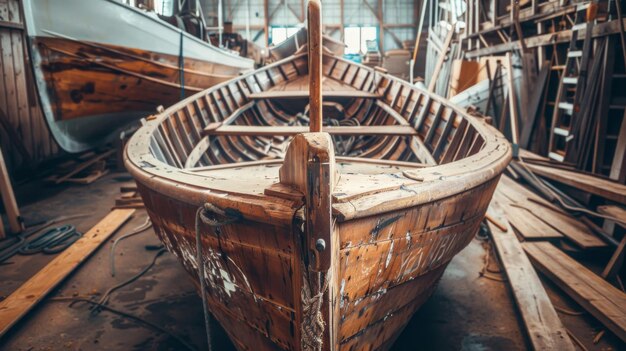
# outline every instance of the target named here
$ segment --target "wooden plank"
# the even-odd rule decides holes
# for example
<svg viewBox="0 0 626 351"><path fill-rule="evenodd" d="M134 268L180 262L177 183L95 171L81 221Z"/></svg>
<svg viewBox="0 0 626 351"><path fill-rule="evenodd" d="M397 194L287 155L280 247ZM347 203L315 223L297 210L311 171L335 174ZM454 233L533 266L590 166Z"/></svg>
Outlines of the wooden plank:
<svg viewBox="0 0 626 351"><path fill-rule="evenodd" d="M544 288L510 225L496 202L493 201L487 212L505 226L506 231L499 228L491 222L488 223L492 238L501 263L504 268L518 308L534 350L575 350L575 349Z"/></svg>
<svg viewBox="0 0 626 351"><path fill-rule="evenodd" d="M522 244L533 264L572 298L622 340L626 342L626 294L613 286L548 242L527 242Z"/></svg>
<svg viewBox="0 0 626 351"><path fill-rule="evenodd" d="M24 226L15 197L9 176L1 149L0 150L0 193L8 219L9 226L12 232L15 234L19 233L24 230Z"/></svg>
<svg viewBox="0 0 626 351"><path fill-rule="evenodd" d="M502 194L512 200L515 207L522 211L514 218L518 222L534 221L541 222L559 232L581 248L586 249L606 247L606 243L596 236L593 233L587 226L516 182L508 177L503 176L497 190L496 194ZM507 213L508 216L512 218L512 214Z"/></svg>
<svg viewBox="0 0 626 351"><path fill-rule="evenodd" d="M308 132L309 128L306 126L258 126L236 125L226 125L213 130L204 130L203 135L241 135L264 136L290 136ZM417 132L411 126L389 125L381 126L324 126L322 131L330 134L339 135L353 135L357 136L364 135L370 136L374 135L389 136L387 135L398 136L416 136Z"/></svg>
<svg viewBox="0 0 626 351"><path fill-rule="evenodd" d="M295 90L281 91L271 90L258 93L249 94L249 99L253 100L266 99L292 99L309 98L310 96L308 90ZM332 97L339 98L343 97L348 98L363 98L378 99L381 97L379 94L355 90L334 90L330 91L322 91L323 97Z"/></svg>
<svg viewBox="0 0 626 351"><path fill-rule="evenodd" d="M0 302L0 337L4 335L7 331L23 317L38 303L77 268L82 263L103 243L129 219L136 210L130 209L113 210L78 240L54 259L4 300Z"/></svg>
<svg viewBox="0 0 626 351"><path fill-rule="evenodd" d="M624 115L622 119L621 126L619 132L613 160L611 165L610 178L622 183L626 180L626 109Z"/></svg>
<svg viewBox="0 0 626 351"><path fill-rule="evenodd" d="M583 191L591 193L622 204L626 204L626 185L607 180L594 176L578 172L531 164L526 165L535 173L543 177L568 185Z"/></svg>

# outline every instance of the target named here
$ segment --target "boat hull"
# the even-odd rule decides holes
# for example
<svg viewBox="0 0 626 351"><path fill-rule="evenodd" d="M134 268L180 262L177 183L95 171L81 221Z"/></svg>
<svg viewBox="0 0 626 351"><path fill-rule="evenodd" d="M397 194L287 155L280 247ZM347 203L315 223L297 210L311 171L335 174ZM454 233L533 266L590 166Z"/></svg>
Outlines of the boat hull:
<svg viewBox="0 0 626 351"><path fill-rule="evenodd" d="M332 284L339 287L331 297L339 316L335 330L338 350L388 350L413 315L432 294L450 260L470 242L479 228L498 180L494 178L484 184L452 197L397 211L345 221L337 224L339 268ZM300 350L301 299L302 235L298 229L298 220L294 216L294 227L288 227L244 220L217 229L201 225L202 256L205 263L208 309L224 328L238 350ZM168 249L177 256L194 282L199 285L196 244L195 221L197 204L184 202L157 191L153 184L145 185L139 180L138 187L158 236ZM227 202L220 205L228 208Z"/></svg>
<svg viewBox="0 0 626 351"><path fill-rule="evenodd" d="M183 32L149 13L109 0L90 1L69 0L55 5L43 0L24 1L25 15L36 84L43 112L51 132L58 144L67 152L79 152L113 140L120 132L138 119L154 112L157 106L169 106L181 98L229 79L248 69L253 68L253 61L222 51Z"/></svg>

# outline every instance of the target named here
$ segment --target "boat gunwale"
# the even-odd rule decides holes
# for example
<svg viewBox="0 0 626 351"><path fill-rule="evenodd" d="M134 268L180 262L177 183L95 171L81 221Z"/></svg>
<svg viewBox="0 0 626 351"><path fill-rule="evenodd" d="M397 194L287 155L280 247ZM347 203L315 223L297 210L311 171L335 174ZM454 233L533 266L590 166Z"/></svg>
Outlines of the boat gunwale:
<svg viewBox="0 0 626 351"><path fill-rule="evenodd" d="M500 175L509 163L512 153L510 145L503 135L483 119L472 116L446 99L375 69L324 53L324 58L328 58L356 66L369 72L399 84L405 88L414 89L427 96L434 102L441 104L466 121L484 141L480 150L474 154L458 160L414 170L400 172L408 182L400 186L385 187L354 194L348 199L333 201L333 214L340 221L370 216L429 203L468 191ZM246 73L195 94L169 107L158 115L151 116L129 141L124 152L127 169L139 181L160 192L184 202L194 202L199 206L208 201L217 205L227 207L238 201L248 201L254 198L263 202L270 202L292 214L296 202L273 196L263 195L243 195L238 193L212 189L201 183L201 179L207 180L211 177L185 174L191 170L172 166L156 158L150 151L150 139L162 122L195 101L234 82L274 68L307 55L305 52L275 62L260 69ZM255 220L267 223L272 223L277 220L286 226L291 224L292 215L287 214L275 216L267 213L267 217L253 216ZM277 207L273 212L280 211Z"/></svg>

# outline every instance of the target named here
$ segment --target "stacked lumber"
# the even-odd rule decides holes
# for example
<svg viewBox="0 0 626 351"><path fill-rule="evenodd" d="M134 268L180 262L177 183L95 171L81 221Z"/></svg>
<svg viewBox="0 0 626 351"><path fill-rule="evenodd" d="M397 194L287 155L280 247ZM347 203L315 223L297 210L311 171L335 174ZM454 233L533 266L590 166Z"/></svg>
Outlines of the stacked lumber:
<svg viewBox="0 0 626 351"><path fill-rule="evenodd" d="M480 113L492 117L495 126L503 132L515 146L533 151L572 169L606 177L626 185L626 96L620 88L626 81L626 19L623 12L623 1L611 2L585 0L574 2L551 0L497 2L475 2L462 13L458 13L446 0L438 0L439 4L431 8L426 67L426 78L429 90L448 97L462 107L475 107ZM463 31L447 30L461 22L466 25Z"/></svg>
<svg viewBox="0 0 626 351"><path fill-rule="evenodd" d="M120 187L120 194L115 200L115 205L112 209L140 209L145 207L142 199L139 193L135 184L127 185Z"/></svg>
<svg viewBox="0 0 626 351"><path fill-rule="evenodd" d="M115 148L98 151L90 151L82 154L74 158L61 163L53 170L53 174L46 178L46 181L55 184L67 183L84 184L82 185L90 184L109 173L107 166L107 159L111 157L116 152Z"/></svg>
<svg viewBox="0 0 626 351"><path fill-rule="evenodd" d="M564 330L569 333L556 315L539 277L552 282L562 294L569 296L609 331L626 343L626 295L622 281L624 256L626 252L626 209L623 205L626 195L626 186L610 180L571 169L549 159L521 150L521 159L513 161L509 169L510 176L503 175L494 195L487 217L491 238L507 276L511 289L530 339L535 349L572 349L568 344L556 346ZM599 257L595 262L578 260L579 257Z"/></svg>

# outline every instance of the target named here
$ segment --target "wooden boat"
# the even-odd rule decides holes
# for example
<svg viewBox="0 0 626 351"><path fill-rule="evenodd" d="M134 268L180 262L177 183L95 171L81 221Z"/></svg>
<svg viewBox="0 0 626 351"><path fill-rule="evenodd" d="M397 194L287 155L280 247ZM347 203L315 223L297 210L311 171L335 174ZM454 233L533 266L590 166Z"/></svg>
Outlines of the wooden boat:
<svg viewBox="0 0 626 351"><path fill-rule="evenodd" d="M281 43L269 48L269 58L273 61L277 61L292 56L300 50L304 48L307 42L307 31L306 27L303 27L293 35L289 37ZM324 49L336 56L343 56L345 49L345 43L338 41L327 35L322 35L322 42Z"/></svg>
<svg viewBox="0 0 626 351"><path fill-rule="evenodd" d="M188 96L236 76L243 71L253 69L253 61L215 47L186 31L185 21L180 20L182 30L170 24L153 12L143 10L112 0L67 0L56 2L44 0L24 0L23 4L34 74L41 105L51 132L61 147L69 152L79 152L110 140L119 134L120 129L153 112L158 105L167 106L181 100L181 96Z"/></svg>
<svg viewBox="0 0 626 351"><path fill-rule="evenodd" d="M178 257L198 286L204 301L239 350L388 350L415 311L428 299L451 259L472 240L479 227L500 176L512 156L508 141L482 118L473 117L443 99L379 71L322 52L320 31L310 30L310 53L301 53L191 96L157 115L150 116L126 146L125 163L136 182L159 238ZM316 16L317 2L309 2L309 18L314 24Z"/></svg>

